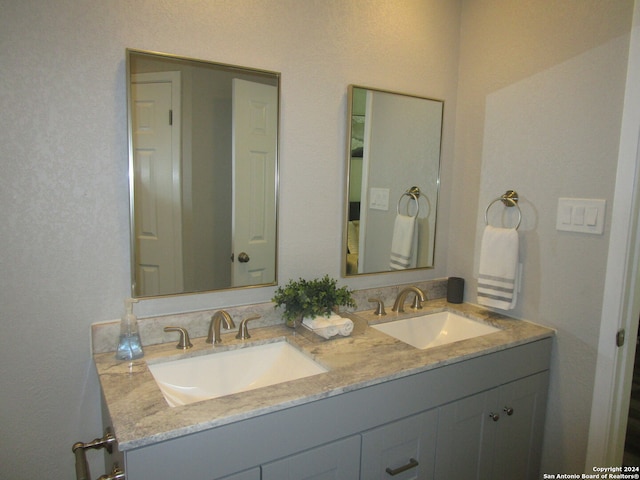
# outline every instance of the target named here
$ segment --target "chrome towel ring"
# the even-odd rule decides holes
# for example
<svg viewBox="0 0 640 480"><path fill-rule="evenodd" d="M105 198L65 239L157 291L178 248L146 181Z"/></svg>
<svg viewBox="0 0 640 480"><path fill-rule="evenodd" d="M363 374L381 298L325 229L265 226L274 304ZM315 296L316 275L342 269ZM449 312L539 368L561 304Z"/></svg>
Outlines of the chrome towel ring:
<svg viewBox="0 0 640 480"><path fill-rule="evenodd" d="M418 216L420 207L419 202L419 198L421 194L420 190L417 186L413 186L402 194L399 199L397 205L397 214L400 215L400 206L402 199L406 196L410 197L415 201L416 207L416 211L414 217ZM409 199L406 208L406 215L409 216L409 204L410 200Z"/></svg>
<svg viewBox="0 0 640 480"><path fill-rule="evenodd" d="M491 201L486 208L484 216L485 220L485 225L489 225L488 218L488 214L489 210L496 202L501 201L507 207L516 207L518 214L518 221L514 229L517 230L521 224L522 218L522 213L520 208L518 204L519 197L517 192L513 190L507 190L503 195Z"/></svg>

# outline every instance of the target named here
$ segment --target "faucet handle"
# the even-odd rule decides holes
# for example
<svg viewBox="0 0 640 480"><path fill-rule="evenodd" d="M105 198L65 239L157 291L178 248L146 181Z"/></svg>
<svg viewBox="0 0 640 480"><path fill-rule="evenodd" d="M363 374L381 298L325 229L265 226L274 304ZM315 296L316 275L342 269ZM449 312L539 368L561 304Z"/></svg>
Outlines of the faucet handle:
<svg viewBox="0 0 640 480"><path fill-rule="evenodd" d="M178 349L187 350L193 346L190 340L188 332L185 328L181 327L168 326L164 328L164 332L177 332L181 335L178 343L176 347Z"/></svg>
<svg viewBox="0 0 640 480"><path fill-rule="evenodd" d="M386 315L385 307L384 306L384 302L379 298L369 298L368 301L371 302L377 302L377 304L376 308L374 312L375 315L382 316Z"/></svg>
<svg viewBox="0 0 640 480"><path fill-rule="evenodd" d="M251 338L251 337L248 331L247 324L249 321L261 318L261 315L252 315L242 320L239 327L238 333L235 338L238 339L247 339Z"/></svg>
<svg viewBox="0 0 640 480"><path fill-rule="evenodd" d="M416 294L414 298L413 302L411 306L412 309L418 310L423 308L422 303L420 299L419 295Z"/></svg>

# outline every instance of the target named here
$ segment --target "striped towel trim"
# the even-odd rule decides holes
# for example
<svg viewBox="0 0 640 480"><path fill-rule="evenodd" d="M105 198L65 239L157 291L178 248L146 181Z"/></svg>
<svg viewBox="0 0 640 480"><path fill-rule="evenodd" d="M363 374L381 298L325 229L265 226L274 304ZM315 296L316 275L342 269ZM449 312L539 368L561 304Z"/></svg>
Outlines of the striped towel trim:
<svg viewBox="0 0 640 480"><path fill-rule="evenodd" d="M515 279L511 279L482 274L480 274L478 281L478 296L479 300L482 298L496 302L504 302L505 306L509 306L513 300L515 288ZM500 308L496 303L495 305Z"/></svg>

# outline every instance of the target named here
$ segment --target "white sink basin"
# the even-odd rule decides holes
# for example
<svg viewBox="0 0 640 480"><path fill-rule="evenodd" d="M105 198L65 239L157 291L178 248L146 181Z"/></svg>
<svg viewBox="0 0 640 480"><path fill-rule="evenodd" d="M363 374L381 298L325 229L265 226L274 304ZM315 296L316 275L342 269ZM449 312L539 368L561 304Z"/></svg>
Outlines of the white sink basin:
<svg viewBox="0 0 640 480"><path fill-rule="evenodd" d="M401 341L420 349L425 349L462 340L476 337L500 331L499 329L450 312L445 311L374 325L372 327Z"/></svg>
<svg viewBox="0 0 640 480"><path fill-rule="evenodd" d="M172 361L148 365L168 404L173 407L232 394L327 372L328 370L285 341L278 342L209 354Z"/></svg>

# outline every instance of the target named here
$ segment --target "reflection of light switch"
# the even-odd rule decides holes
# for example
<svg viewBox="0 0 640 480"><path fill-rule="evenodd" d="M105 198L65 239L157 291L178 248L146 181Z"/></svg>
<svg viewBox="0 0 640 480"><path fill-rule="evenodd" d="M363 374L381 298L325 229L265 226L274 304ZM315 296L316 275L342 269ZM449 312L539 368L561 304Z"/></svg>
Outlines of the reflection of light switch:
<svg viewBox="0 0 640 480"><path fill-rule="evenodd" d="M386 188L371 188L370 191L369 202L369 206L371 209L378 210L388 211L389 207L389 198L390 190Z"/></svg>

